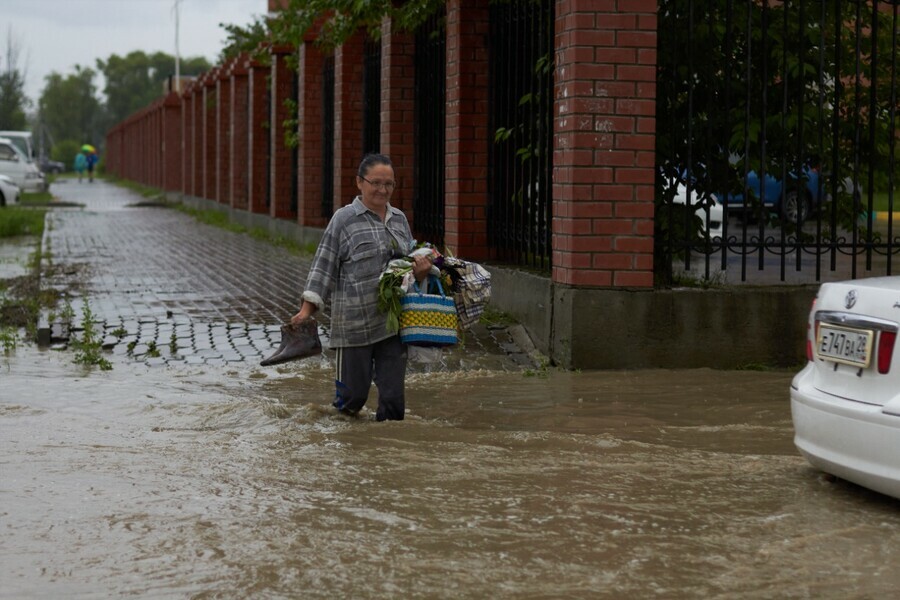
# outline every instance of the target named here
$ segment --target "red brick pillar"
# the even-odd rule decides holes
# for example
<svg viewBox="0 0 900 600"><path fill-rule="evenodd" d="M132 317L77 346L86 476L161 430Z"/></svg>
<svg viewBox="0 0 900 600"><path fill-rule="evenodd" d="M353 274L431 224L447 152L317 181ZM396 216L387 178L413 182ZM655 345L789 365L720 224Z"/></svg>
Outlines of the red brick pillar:
<svg viewBox="0 0 900 600"><path fill-rule="evenodd" d="M143 169L149 161L145 159L142 164L135 156L140 148L142 152L147 146L147 142L143 125L143 111L140 111L135 117L133 125L139 143L136 145L132 154L133 175L132 179L143 184Z"/></svg>
<svg viewBox="0 0 900 600"><path fill-rule="evenodd" d="M134 159L134 156L137 148L143 148L145 143L143 136L143 132L140 126L140 114L134 116L131 122L131 127L133 138L137 140L137 144L133 146L129 153L130 172L131 174L129 178L136 181L140 181L141 172L140 174L139 162Z"/></svg>
<svg viewBox="0 0 900 600"><path fill-rule="evenodd" d="M127 149L131 141L129 128L127 124L124 122L121 129L122 133L121 139L122 139L121 151L120 172L123 177L126 177L128 172L128 162L129 158Z"/></svg>
<svg viewBox="0 0 900 600"><path fill-rule="evenodd" d="M156 174L159 162L160 149L157 137L157 121L156 117L158 113L157 103L155 102L143 110L140 122L145 142L140 153L143 159L139 164L141 165L141 184L156 187Z"/></svg>
<svg viewBox="0 0 900 600"><path fill-rule="evenodd" d="M145 111L142 120L142 125L144 130L146 145L140 153L142 155L144 168L143 179L142 184L157 188L157 175L159 167L161 152L159 141L158 114L159 114L158 103L154 101Z"/></svg>
<svg viewBox="0 0 900 600"><path fill-rule="evenodd" d="M204 154L203 145L204 116L203 107L203 102L204 96L203 89L203 85L198 79L194 84L192 100L193 141L192 172L191 184L192 186L192 195L196 197L202 197L203 193L203 158Z"/></svg>
<svg viewBox="0 0 900 600"><path fill-rule="evenodd" d="M362 33L356 33L335 51L335 77L334 176L335 210L349 203L359 193L355 178L362 155L362 141L363 67L364 39Z"/></svg>
<svg viewBox="0 0 900 600"><path fill-rule="evenodd" d="M451 0L447 3L446 124L445 245L460 255L475 260L488 258L486 207L488 203L487 182L489 144L491 137L488 133L488 62L489 11L485 3L477 0Z"/></svg>
<svg viewBox="0 0 900 600"><path fill-rule="evenodd" d="M657 0L612 0L600 3L590 0L559 0L556 5L555 139L553 177L553 282L584 287L630 287L649 288L653 286L653 251L656 32Z"/></svg>
<svg viewBox="0 0 900 600"><path fill-rule="evenodd" d="M106 166L107 172L113 175L118 175L118 157L119 153L118 138L118 125L117 125L107 131L105 139L106 155Z"/></svg>
<svg viewBox="0 0 900 600"><path fill-rule="evenodd" d="M163 152L162 143L163 139L162 132L162 122L163 102L161 98L160 100L154 103L151 111L148 115L148 127L151 139L150 143L154 153L154 159L149 179L150 186L160 189L162 188L162 168Z"/></svg>
<svg viewBox="0 0 900 600"><path fill-rule="evenodd" d="M217 108L216 83L218 75L218 69L213 69L203 79L203 98L202 102L203 120L203 149L202 172L202 197L211 200L216 200L216 177L217 157L216 134L216 122Z"/></svg>
<svg viewBox="0 0 900 600"><path fill-rule="evenodd" d="M143 183L143 167L145 167L148 161L146 160L142 162L135 157L139 149L145 149L147 142L143 125L142 113L138 113L134 121L133 126L139 143L133 148L132 157L132 179L139 182Z"/></svg>
<svg viewBox="0 0 900 600"><path fill-rule="evenodd" d="M140 160L139 154L145 152L148 147L148 141L146 137L146 131L144 127L144 111L140 111L136 116L133 122L133 127L139 143L133 147L131 152L132 170L132 179L141 183L145 183L144 175L144 171L149 161L149 157L144 157L143 161Z"/></svg>
<svg viewBox="0 0 900 600"><path fill-rule="evenodd" d="M184 87L181 95L181 142L182 146L181 163L181 185L180 190L183 195L192 195L191 183L192 171L193 147L193 133L192 86L189 85Z"/></svg>
<svg viewBox="0 0 900 600"><path fill-rule="evenodd" d="M163 179L165 154L164 143L165 137L164 133L165 97L161 97L156 104L154 109L152 127L153 125L154 148L157 149L157 161L153 175L153 187L160 189L164 189L164 183Z"/></svg>
<svg viewBox="0 0 900 600"><path fill-rule="evenodd" d="M171 93L165 97L163 105L163 125L162 130L163 136L162 145L163 157L161 178L162 182L161 187L167 191L176 191L181 189L181 172L182 154L181 131L181 101L177 94Z"/></svg>
<svg viewBox="0 0 900 600"><path fill-rule="evenodd" d="M118 175L117 165L118 153L118 145L117 141L118 135L118 124L107 131L105 137L106 159L106 168L107 172L113 175Z"/></svg>
<svg viewBox="0 0 900 600"><path fill-rule="evenodd" d="M269 107L267 87L268 67L252 60L247 62L248 70L248 146L249 150L248 187L248 207L252 213L268 213L268 184L269 180L268 165L270 148L269 141L270 126L269 121Z"/></svg>
<svg viewBox="0 0 900 600"><path fill-rule="evenodd" d="M221 65L216 82L216 95L217 99L216 112L216 167L215 171L216 191L215 199L220 203L230 204L231 156L231 121L232 107L230 73L230 64Z"/></svg>
<svg viewBox="0 0 900 600"><path fill-rule="evenodd" d="M122 131L121 126L116 126L107 136L107 164L111 173L117 176L121 176L121 156L123 145L121 140L122 136Z"/></svg>
<svg viewBox="0 0 900 600"><path fill-rule="evenodd" d="M153 152L147 152L150 147L151 140L149 140L147 124L147 107L138 114L136 121L136 127L138 132L140 143L135 149L134 155L136 174L135 179L142 184L146 185L148 183L147 172L154 159ZM143 160L140 160L142 154L144 154Z"/></svg>
<svg viewBox="0 0 900 600"><path fill-rule="evenodd" d="M415 72L413 60L415 49L414 36L410 33L393 30L391 22L387 19L382 26L382 48L381 143L382 152L390 157L394 167L395 176L398 186L391 199L391 204L405 212L411 223L413 222L412 206L415 181L413 165L414 157L414 92Z"/></svg>
<svg viewBox="0 0 900 600"><path fill-rule="evenodd" d="M248 160L248 71L246 67L247 57L242 55L232 66L230 75L231 97L231 116L230 120L231 128L229 155L231 159L230 171L231 177L229 184L230 196L227 201L231 207L246 210L248 206L247 191L248 173L249 169Z"/></svg>
<svg viewBox="0 0 900 600"><path fill-rule="evenodd" d="M284 121L293 116L285 104L285 100L295 100L293 88L295 74L288 65L288 57L294 51L292 46L276 46L271 49L271 84L270 161L270 198L269 215L274 218L296 220L297 216L293 206L294 172L292 164L294 151L285 144Z"/></svg>
<svg viewBox="0 0 900 600"><path fill-rule="evenodd" d="M153 126L154 146L157 150L157 160L153 175L153 187L164 189L163 179L164 165L164 124L165 100L163 96L156 104L153 113Z"/></svg>
<svg viewBox="0 0 900 600"><path fill-rule="evenodd" d="M152 187L158 187L159 160L162 153L160 146L159 133L159 102L154 102L144 114L143 122L145 131L147 136L147 144L144 148L149 149L150 159L148 162L146 153L143 161L146 166L143 183Z"/></svg>
<svg viewBox="0 0 900 600"><path fill-rule="evenodd" d="M324 227L328 220L322 216L322 145L323 123L322 72L324 57L316 45L308 41L298 49L299 75L300 81L298 103L299 136L298 157L298 222L302 225L314 227Z"/></svg>

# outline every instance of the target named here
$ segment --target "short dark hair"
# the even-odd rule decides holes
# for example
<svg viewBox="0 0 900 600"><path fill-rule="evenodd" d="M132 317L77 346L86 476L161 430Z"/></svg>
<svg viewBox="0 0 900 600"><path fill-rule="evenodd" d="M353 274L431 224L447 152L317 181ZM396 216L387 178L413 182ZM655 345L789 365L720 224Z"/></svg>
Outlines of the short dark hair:
<svg viewBox="0 0 900 600"><path fill-rule="evenodd" d="M365 177L373 166L381 164L382 165L392 166L392 163L389 157L383 154L374 153L370 153L364 156L358 168L357 176L361 177Z"/></svg>

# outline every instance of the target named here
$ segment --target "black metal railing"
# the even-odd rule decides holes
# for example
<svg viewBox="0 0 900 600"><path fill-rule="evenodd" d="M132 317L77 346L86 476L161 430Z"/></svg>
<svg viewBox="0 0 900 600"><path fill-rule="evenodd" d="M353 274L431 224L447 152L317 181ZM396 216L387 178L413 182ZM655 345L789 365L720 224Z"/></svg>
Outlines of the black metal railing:
<svg viewBox="0 0 900 600"><path fill-rule="evenodd" d="M446 24L445 13L442 8L415 31L415 152L414 169L415 187L413 199L413 231L423 240L440 246L444 243L445 137L445 82Z"/></svg>
<svg viewBox="0 0 900 600"><path fill-rule="evenodd" d="M380 152L381 106L381 41L367 38L364 47L363 94L363 135L362 144L363 154Z"/></svg>
<svg viewBox="0 0 900 600"><path fill-rule="evenodd" d="M321 216L329 219L333 215L334 199L334 136L335 130L334 126L335 116L335 67L333 54L324 59L322 67L322 164L321 175L322 179L321 192Z"/></svg>
<svg viewBox="0 0 900 600"><path fill-rule="evenodd" d="M898 77L897 2L842 0L659 0L657 106L657 190L655 270L662 285L693 278L756 283L802 283L895 273L900 244L894 213L897 208Z"/></svg>
<svg viewBox="0 0 900 600"><path fill-rule="evenodd" d="M488 242L498 259L548 272L551 265L551 223L553 68L554 2L550 0L515 0L508 2L490 4L490 131L493 137L490 153L488 228Z"/></svg>

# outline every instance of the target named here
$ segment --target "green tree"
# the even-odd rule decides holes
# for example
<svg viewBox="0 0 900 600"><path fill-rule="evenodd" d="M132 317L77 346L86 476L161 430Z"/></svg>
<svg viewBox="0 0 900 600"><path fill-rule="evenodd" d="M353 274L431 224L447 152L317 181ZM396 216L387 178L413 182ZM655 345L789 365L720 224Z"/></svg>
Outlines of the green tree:
<svg viewBox="0 0 900 600"><path fill-rule="evenodd" d="M269 41L269 31L265 17L257 17L247 26L241 26L222 23L218 24L227 32L226 42L219 56L219 62L222 63L243 53L255 54L261 43Z"/></svg>
<svg viewBox="0 0 900 600"><path fill-rule="evenodd" d="M396 31L413 31L445 4L445 0L419 0L415 2L395 2L391 0L289 0L286 7L264 22L258 21L247 28L222 25L229 32L229 41L222 55L235 55L244 50L262 62L268 60L268 55L258 49L260 41L268 41L277 45L286 44L298 48L312 35L317 45L328 50L339 46L356 32L364 31L373 39L380 39L382 23L389 17ZM292 147L297 144L297 122L295 118L290 118L282 123L286 144ZM296 106L291 99L286 103L292 115L296 115ZM296 68L295 55L288 58L288 64Z"/></svg>
<svg viewBox="0 0 900 600"><path fill-rule="evenodd" d="M50 135L51 139L58 143L68 140L77 142L79 146L83 143L98 144L103 136L99 126L102 116L102 108L97 97L97 89L94 83L95 71L75 65L75 73L64 77L54 71L45 78L45 85L38 103L39 111L39 119Z"/></svg>
<svg viewBox="0 0 900 600"><path fill-rule="evenodd" d="M115 54L109 56L107 60L97 60L97 67L107 80L104 90L106 97L106 126L120 122L135 112L145 107L165 93L165 81L175 73L175 57L160 51L149 55L142 51L133 51L123 57ZM181 60L180 71L182 75L196 75L212 68L204 57L193 57Z"/></svg>
<svg viewBox="0 0 900 600"><path fill-rule="evenodd" d="M317 44L327 47L339 46L357 31L366 30L372 38L379 38L384 18L390 18L396 29L408 31L414 30L445 4L445 0L420 0L413 2L396 2L389 0L289 0L288 6L268 21L275 43L288 43L298 47L310 31L315 31Z"/></svg>
<svg viewBox="0 0 900 600"><path fill-rule="evenodd" d="M820 167L835 183L850 175L870 188L882 189L891 170L889 145L893 131L900 127L900 111L896 110L891 71L898 62L892 11L875 12L871 3L851 3L838 1L765 3L710 0L701 4L687 0L660 0L659 7L657 130L656 150L660 173L657 184L656 239L656 271L665 284L671 277L672 249L697 238L696 232L684 231L694 208L673 205L677 179L690 171L692 186L710 202L712 193L743 192L744 172L765 172L785 181L790 174L799 175L798 188L803 184L803 166ZM852 189L841 188L837 195L838 228L851 229L862 210ZM824 238L837 235L826 222ZM875 140L874 144L860 143L860 138Z"/></svg>
<svg viewBox="0 0 900 600"><path fill-rule="evenodd" d="M50 154L50 159L62 162L66 165L66 170L72 170L74 167L74 162L75 156L79 153L82 143L74 140L63 140L53 145Z"/></svg>
<svg viewBox="0 0 900 600"><path fill-rule="evenodd" d="M4 56L0 60L0 130L25 130L27 126L26 111L30 103L24 92L25 72L18 67L20 47L14 37L10 27L7 32L6 44Z"/></svg>

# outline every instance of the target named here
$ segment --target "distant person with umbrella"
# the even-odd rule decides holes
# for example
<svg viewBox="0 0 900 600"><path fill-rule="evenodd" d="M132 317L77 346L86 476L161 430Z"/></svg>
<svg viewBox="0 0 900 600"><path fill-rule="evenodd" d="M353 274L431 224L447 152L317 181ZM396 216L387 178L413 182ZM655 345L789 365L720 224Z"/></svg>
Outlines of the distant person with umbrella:
<svg viewBox="0 0 900 600"><path fill-rule="evenodd" d="M94 168L99 159L96 153L96 149L90 144L86 144L81 147L86 156L86 169L88 173L89 182L93 182Z"/></svg>
<svg viewBox="0 0 900 600"><path fill-rule="evenodd" d="M87 168L87 158L85 154L84 149L78 152L75 158L74 165L74 169L78 176L79 183L80 181L81 183L84 172Z"/></svg>

